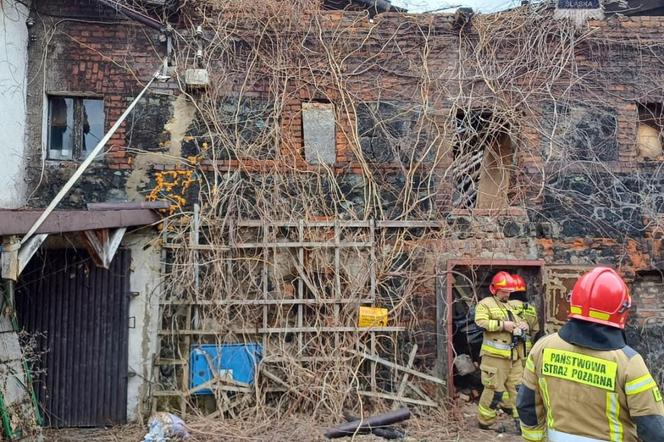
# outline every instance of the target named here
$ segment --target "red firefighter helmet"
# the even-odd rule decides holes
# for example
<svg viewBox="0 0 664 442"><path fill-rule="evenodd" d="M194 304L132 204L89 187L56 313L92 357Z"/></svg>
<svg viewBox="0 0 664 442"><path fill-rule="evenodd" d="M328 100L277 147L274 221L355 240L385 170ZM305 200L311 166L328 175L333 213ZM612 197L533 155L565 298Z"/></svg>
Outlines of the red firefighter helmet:
<svg viewBox="0 0 664 442"><path fill-rule="evenodd" d="M500 271L494 275L491 282L489 286L489 291L494 295L500 290L511 292L514 292L516 289L516 285L513 277L508 272L504 271Z"/></svg>
<svg viewBox="0 0 664 442"><path fill-rule="evenodd" d="M627 286L619 274L612 269L605 267L597 267L580 277L575 284L570 296L570 308L569 317L622 329L624 328L631 302Z"/></svg>
<svg viewBox="0 0 664 442"><path fill-rule="evenodd" d="M527 290L527 286L524 278L521 276L517 274L513 274L512 276L515 282L515 291L518 292L524 292Z"/></svg>

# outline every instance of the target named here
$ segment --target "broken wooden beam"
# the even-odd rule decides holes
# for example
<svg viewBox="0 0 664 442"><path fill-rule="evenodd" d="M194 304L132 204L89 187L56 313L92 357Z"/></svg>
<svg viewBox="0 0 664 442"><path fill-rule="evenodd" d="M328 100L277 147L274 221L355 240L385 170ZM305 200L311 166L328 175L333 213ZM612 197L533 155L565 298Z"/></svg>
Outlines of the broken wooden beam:
<svg viewBox="0 0 664 442"><path fill-rule="evenodd" d="M414 369L403 366L384 359L378 356L372 355L368 353L364 352L360 352L349 348L344 348L344 350L350 353L363 358L369 360L379 363L390 368L398 370L429 381L435 383L442 385L446 385L446 382L438 378L421 372Z"/></svg>
<svg viewBox="0 0 664 442"><path fill-rule="evenodd" d="M401 401L398 399L404 395L408 380L409 373L404 373L403 377L397 390L396 399L393 405L392 409L397 409ZM418 345L414 344L411 350L406 368L411 369L418 349Z"/></svg>
<svg viewBox="0 0 664 442"><path fill-rule="evenodd" d="M358 390L357 393L358 395L368 397L379 399L384 399L393 401L398 402L402 402L411 404L418 405L433 407L438 407L437 403L432 401L428 401L399 396L387 393L366 391Z"/></svg>

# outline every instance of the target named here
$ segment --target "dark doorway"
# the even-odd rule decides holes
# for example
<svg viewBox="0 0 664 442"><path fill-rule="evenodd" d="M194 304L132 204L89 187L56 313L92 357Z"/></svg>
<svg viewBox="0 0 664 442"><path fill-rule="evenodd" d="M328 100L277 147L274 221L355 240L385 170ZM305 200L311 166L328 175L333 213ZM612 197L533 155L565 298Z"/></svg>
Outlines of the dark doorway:
<svg viewBox="0 0 664 442"><path fill-rule="evenodd" d="M40 255L33 258L22 274L17 288L16 305L20 325L36 343L36 354L40 355L34 363L35 389L45 415L45 425L53 427L92 427L126 423L128 336L128 306L130 253L119 249L108 270L96 267L85 251L69 250L46 250Z"/></svg>
<svg viewBox="0 0 664 442"><path fill-rule="evenodd" d="M470 397L478 397L481 387L479 367L480 363L480 349L484 331L474 323L475 306L483 297L490 296L488 288L491 279L496 272L503 270L522 276L526 281L528 288L527 293L520 296L521 300L532 304L537 309L540 331L542 327L545 307L543 303L542 288L542 261L514 260L448 260L446 305L450 306L447 312L447 336L451 337L447 342L447 360L448 368L449 392L452 396L458 391Z"/></svg>

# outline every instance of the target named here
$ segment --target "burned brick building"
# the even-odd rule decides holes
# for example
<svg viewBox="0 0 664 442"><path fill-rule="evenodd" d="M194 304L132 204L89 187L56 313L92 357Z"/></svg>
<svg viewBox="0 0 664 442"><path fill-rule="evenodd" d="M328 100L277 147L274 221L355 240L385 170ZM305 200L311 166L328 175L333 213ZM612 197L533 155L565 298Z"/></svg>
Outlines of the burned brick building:
<svg viewBox="0 0 664 442"><path fill-rule="evenodd" d="M45 236L19 262L11 284L18 327L41 337L34 389L53 426L101 425L129 420L158 409L197 407L222 413L275 401L287 407L337 413L351 400L387 400L428 407L455 391L455 357L472 352L465 335L469 308L484 295L492 273L503 268L524 275L545 332L556 330L566 319L566 295L579 274L600 263L617 268L629 282L637 305L628 335L661 380L662 294L662 167L664 17L611 12L580 25L558 18L546 3L494 14L407 14L383 3L375 10L354 2L345 11L330 3L277 1L259 3L80 0L33 0L28 7L19 5L25 54L25 137L16 172L18 205L31 210L3 210L4 227L3 276L17 243L130 105L136 105L36 234ZM214 364L239 348L250 356L242 377ZM359 306L383 309L368 327L358 326Z"/></svg>

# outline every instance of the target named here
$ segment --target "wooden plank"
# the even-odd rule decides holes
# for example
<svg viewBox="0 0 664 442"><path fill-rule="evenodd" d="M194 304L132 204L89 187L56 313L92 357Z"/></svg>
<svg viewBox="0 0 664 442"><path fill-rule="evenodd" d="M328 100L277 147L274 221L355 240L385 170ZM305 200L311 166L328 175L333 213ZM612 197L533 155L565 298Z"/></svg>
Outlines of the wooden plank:
<svg viewBox="0 0 664 442"><path fill-rule="evenodd" d="M303 310L304 282L302 278L298 278L298 291L297 324L298 328L302 328L304 326L303 319ZM301 219L298 223L298 242L304 242L304 223ZM298 344L298 355L302 354L304 350L304 341L302 332L297 334ZM298 262L300 267L304 268L304 248L298 248ZM307 300L316 303L320 302L324 300L312 299L314 300Z"/></svg>
<svg viewBox="0 0 664 442"><path fill-rule="evenodd" d="M345 356L306 356L284 357L270 356L269 361L271 363L279 363L296 361L301 362L337 362L348 361L352 359L352 357Z"/></svg>
<svg viewBox="0 0 664 442"><path fill-rule="evenodd" d="M376 377L377 369L377 364L375 360L372 360L370 364L370 379L372 391L377 391L377 381ZM376 346L377 342L376 341L376 336L374 332L370 332L370 350L372 355L377 357Z"/></svg>
<svg viewBox="0 0 664 442"><path fill-rule="evenodd" d="M347 348L344 348L344 350L350 353L365 359L371 360L386 366L412 375L429 381L435 383L442 385L447 383L441 379L435 377L403 366L384 359L380 357L376 356L363 352L359 352L355 350Z"/></svg>
<svg viewBox="0 0 664 442"><path fill-rule="evenodd" d="M373 302L369 297L362 299L257 299L231 300L227 299L217 300L166 300L160 303L160 305L181 305L194 304L202 306L245 305L251 306L252 305L315 305L328 304L367 304Z"/></svg>
<svg viewBox="0 0 664 442"><path fill-rule="evenodd" d="M189 232L189 239L191 247L199 245L200 220L200 206L194 203L194 210L193 217ZM187 327L191 327L196 328L200 325L199 320L197 306L190 305L186 305L186 321ZM185 390L189 387L190 369L188 357L182 365L181 389ZM192 255L194 262L194 293L197 294L200 283L198 263L198 254L195 250ZM191 350L191 336L187 335L184 339L185 350L188 354ZM205 353L206 360L213 376L213 380L217 379L215 371L207 353ZM184 396L181 400L182 415L186 414L186 404Z"/></svg>
<svg viewBox="0 0 664 442"><path fill-rule="evenodd" d="M270 221L270 225L277 227L299 227L301 225L306 228L317 227L334 227L335 222L344 227L368 227L368 221L346 221L342 220L330 221L308 221L304 220L296 221L279 220L277 221ZM257 220L238 220L236 222L239 227L260 227L263 223L263 221Z"/></svg>
<svg viewBox="0 0 664 442"><path fill-rule="evenodd" d="M273 248L332 248L336 247L345 248L368 248L372 246L372 242L342 242L336 246L334 242L310 241L305 241L301 242L277 242L255 243L240 243L230 246L215 244L201 244L194 246L188 245L184 245L177 243L164 243L163 247L171 249L183 249L181 248L195 249L201 251L226 251L236 249L263 249L264 247Z"/></svg>
<svg viewBox="0 0 664 442"><path fill-rule="evenodd" d="M189 396L206 389L217 390L229 392L252 393L254 388L231 385L224 385L225 380L216 377L208 381L193 388L188 390L186 394Z"/></svg>
<svg viewBox="0 0 664 442"><path fill-rule="evenodd" d="M263 258L262 267L262 295L263 299L268 299L268 268L269 250L267 245L268 241L269 230L267 224L264 224L262 230L263 230L262 243ZM262 311L262 320L263 328L268 328L268 306L263 304ZM263 348L267 348L268 338L265 334L262 341Z"/></svg>
<svg viewBox="0 0 664 442"><path fill-rule="evenodd" d="M443 220L434 220L430 221L416 220L380 220L375 222L376 226L380 228L442 228L448 224ZM352 221L337 220L333 221L303 221L304 227L332 227L336 224L344 228L364 228L369 227L370 221ZM265 222L258 220L238 220L237 225L241 227L259 227ZM293 221L271 221L270 224L276 227L298 227L299 222Z"/></svg>
<svg viewBox="0 0 664 442"><path fill-rule="evenodd" d="M97 266L106 268L104 261L104 244L100 234L100 233L108 231L105 229L100 229L96 230L87 230L82 232L81 238L93 261Z"/></svg>
<svg viewBox="0 0 664 442"><path fill-rule="evenodd" d="M287 391L293 393L298 396L304 399L309 399L305 395L298 391L293 388L287 383L277 376L269 371L265 366L261 366L260 373L269 379L287 389Z"/></svg>
<svg viewBox="0 0 664 442"><path fill-rule="evenodd" d="M447 224L444 220L436 221L420 221L414 220L410 221L406 220L402 221L378 220L380 221L376 221L376 226L380 228L443 228L447 226Z"/></svg>
<svg viewBox="0 0 664 442"><path fill-rule="evenodd" d="M340 228L337 223L335 223L334 230L334 241L337 246L334 248L334 272L335 290L334 299L340 299L341 295L341 276L340 249L338 246L340 244L340 234L339 230ZM340 305L336 302L333 306L334 325L341 323L340 316ZM339 333L334 333L334 344L337 349L340 345L340 337Z"/></svg>
<svg viewBox="0 0 664 442"><path fill-rule="evenodd" d="M437 403L433 402L415 399L403 397L398 398L391 394L384 393L378 392L364 391L358 390L357 394L368 397L379 399L385 399L394 401L398 400L401 402L424 406L435 407L439 406Z"/></svg>
<svg viewBox="0 0 664 442"><path fill-rule="evenodd" d="M370 255L370 295L372 302L375 302L376 296L376 288L377 284L376 267L375 244L375 227L373 219L370 223L370 238L371 242Z"/></svg>
<svg viewBox="0 0 664 442"><path fill-rule="evenodd" d="M389 333L390 332L401 332L406 331L406 327L375 327L371 328L363 327L298 327L248 329L231 329L232 332L238 334L260 334L295 333L302 332L300 333L340 332L351 332L358 333L379 332ZM165 330L163 329L158 332L161 335L210 335L212 336L221 334L219 330Z"/></svg>
<svg viewBox="0 0 664 442"><path fill-rule="evenodd" d="M320 293L313 283L309 279L304 270L304 268L291 257L291 259L297 270L300 278L299 279L303 281L312 293L317 300L321 299Z"/></svg>
<svg viewBox="0 0 664 442"><path fill-rule="evenodd" d="M435 283L436 313L436 373L441 377L445 376L448 370L448 350L447 345L449 345L447 338L447 304L445 286L446 288L445 280L436 267Z"/></svg>
<svg viewBox="0 0 664 442"><path fill-rule="evenodd" d="M153 224L160 221L161 216L152 210L146 209L136 210L92 211L82 210L58 210L51 213L44 223L35 233L56 233L75 232L105 228L127 227ZM0 210L0 236L16 235L25 233L27 229L39 216L43 212L39 210Z"/></svg>
<svg viewBox="0 0 664 442"><path fill-rule="evenodd" d="M155 361L154 365L159 366L181 365L185 364L188 362L186 360L176 359L161 358L157 358Z"/></svg>
<svg viewBox="0 0 664 442"><path fill-rule="evenodd" d="M223 253L222 257L226 259L226 276L225 280L226 290L225 296L222 294L226 298L231 295L233 287L232 285L233 277L233 255L231 250L226 250L227 253ZM235 226L233 220L230 220L228 227L228 237L230 242L234 242Z"/></svg>
<svg viewBox="0 0 664 442"><path fill-rule="evenodd" d="M185 393L181 391L171 390L163 390L161 391L153 391L152 394L153 397L181 397L185 395Z"/></svg>
<svg viewBox="0 0 664 442"><path fill-rule="evenodd" d="M1 260L2 272L2 278L14 281L18 280L19 272L19 260L18 256L21 246L20 242L16 241L16 238L10 238L10 242L2 246Z"/></svg>
<svg viewBox="0 0 664 442"><path fill-rule="evenodd" d="M393 405L393 409L397 409L401 402L399 398L403 397L407 385L409 373L404 373L396 394L397 398ZM418 349L418 345L414 344L411 350L406 368L411 369Z"/></svg>
<svg viewBox="0 0 664 442"><path fill-rule="evenodd" d="M425 393L415 384L409 381L408 380L407 385L408 387L424 400L427 401L436 402L431 398Z"/></svg>

